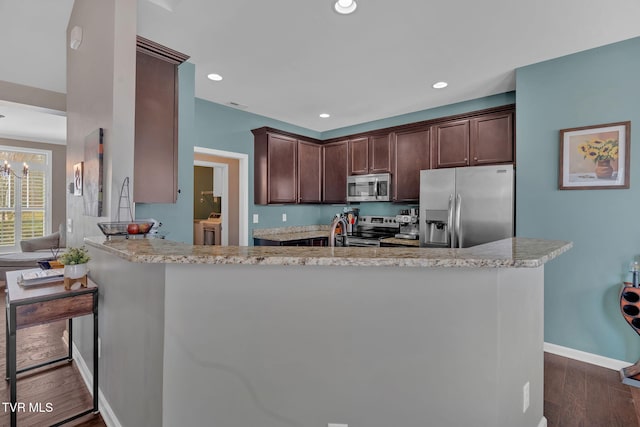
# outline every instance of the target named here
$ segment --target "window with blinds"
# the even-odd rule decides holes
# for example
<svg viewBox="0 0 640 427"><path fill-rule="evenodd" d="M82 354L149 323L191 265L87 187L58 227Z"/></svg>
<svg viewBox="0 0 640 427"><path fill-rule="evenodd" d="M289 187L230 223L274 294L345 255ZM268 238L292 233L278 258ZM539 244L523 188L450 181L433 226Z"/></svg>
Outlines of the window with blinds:
<svg viewBox="0 0 640 427"><path fill-rule="evenodd" d="M20 240L44 236L50 232L50 185L51 175L50 162L51 152L9 147L0 147L0 162L6 160L13 165L22 165L25 161L29 166L29 172L26 176L22 176L22 167L17 168L7 176L0 176L0 252L20 251L19 244Z"/></svg>

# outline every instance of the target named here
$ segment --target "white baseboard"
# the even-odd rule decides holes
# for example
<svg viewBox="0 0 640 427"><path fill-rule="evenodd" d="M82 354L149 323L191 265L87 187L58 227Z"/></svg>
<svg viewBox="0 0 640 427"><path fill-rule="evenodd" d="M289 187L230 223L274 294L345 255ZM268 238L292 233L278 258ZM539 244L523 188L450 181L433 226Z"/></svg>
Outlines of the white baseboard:
<svg viewBox="0 0 640 427"><path fill-rule="evenodd" d="M73 342L72 349L72 353L74 361L89 392L93 397L93 376L81 354ZM100 414L107 427L122 427L105 397L98 386L98 406ZM66 329L63 333L62 339L68 347L68 332Z"/></svg>
<svg viewBox="0 0 640 427"><path fill-rule="evenodd" d="M544 351L550 353L599 366L618 371L631 365L631 363L602 356L549 343L545 342L543 347Z"/></svg>
<svg viewBox="0 0 640 427"><path fill-rule="evenodd" d="M538 427L547 427L547 419L543 416L538 425Z"/></svg>

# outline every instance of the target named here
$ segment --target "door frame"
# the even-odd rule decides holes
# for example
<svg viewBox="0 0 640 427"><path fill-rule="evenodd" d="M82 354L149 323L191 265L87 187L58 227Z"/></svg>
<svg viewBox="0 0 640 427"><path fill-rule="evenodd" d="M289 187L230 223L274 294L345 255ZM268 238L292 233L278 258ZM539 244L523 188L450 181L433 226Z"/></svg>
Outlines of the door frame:
<svg viewBox="0 0 640 427"><path fill-rule="evenodd" d="M205 154L226 158L239 160L239 207L238 211L239 227L238 233L239 239L239 245L244 246L248 246L249 211L249 190L248 186L249 180L248 168L249 158L248 154L208 148L202 147L194 146L194 153ZM222 202L225 203L225 198Z"/></svg>

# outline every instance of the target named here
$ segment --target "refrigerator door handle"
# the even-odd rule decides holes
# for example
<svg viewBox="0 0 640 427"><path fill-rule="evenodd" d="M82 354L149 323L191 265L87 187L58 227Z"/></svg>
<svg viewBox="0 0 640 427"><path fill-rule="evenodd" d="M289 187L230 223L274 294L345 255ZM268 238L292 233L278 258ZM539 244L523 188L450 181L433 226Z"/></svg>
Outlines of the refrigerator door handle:
<svg viewBox="0 0 640 427"><path fill-rule="evenodd" d="M463 233L461 227L461 212L462 198L459 192L456 197L456 205L455 222L454 227L457 238L457 243L456 247L461 248L463 247Z"/></svg>
<svg viewBox="0 0 640 427"><path fill-rule="evenodd" d="M455 231L453 227L454 207L454 195L450 194L448 206L447 225L447 229L448 247L453 248L455 247Z"/></svg>

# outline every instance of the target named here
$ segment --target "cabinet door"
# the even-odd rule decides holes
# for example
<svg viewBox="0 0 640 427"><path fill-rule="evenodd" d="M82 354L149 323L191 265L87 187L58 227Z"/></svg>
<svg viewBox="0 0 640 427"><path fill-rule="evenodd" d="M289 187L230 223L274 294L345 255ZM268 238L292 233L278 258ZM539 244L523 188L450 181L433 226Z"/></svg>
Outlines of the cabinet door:
<svg viewBox="0 0 640 427"><path fill-rule="evenodd" d="M324 196L323 201L326 203L346 203L346 184L348 172L349 158L349 154L348 141L343 141L323 145L323 165L324 169L323 180L323 192Z"/></svg>
<svg viewBox="0 0 640 427"><path fill-rule="evenodd" d="M294 203L297 201L296 168L296 162L297 140L273 134L269 134L268 139L268 188L269 198L268 203Z"/></svg>
<svg viewBox="0 0 640 427"><path fill-rule="evenodd" d="M470 139L471 165L478 165L504 163L509 163L513 162L513 115L510 111L506 113L497 113L471 119Z"/></svg>
<svg viewBox="0 0 640 427"><path fill-rule="evenodd" d="M392 185L394 189L393 200L397 202L415 201L419 200L420 188L420 171L425 170L430 168L430 131L427 129L397 133L395 136L394 151L394 163L392 179Z"/></svg>
<svg viewBox="0 0 640 427"><path fill-rule="evenodd" d="M349 140L349 154L350 158L349 167L349 175L365 174L369 173L369 137L364 137L351 140Z"/></svg>
<svg viewBox="0 0 640 427"><path fill-rule="evenodd" d="M387 173L391 171L392 149L391 138L389 134L384 135L374 136L369 138L369 173Z"/></svg>
<svg viewBox="0 0 640 427"><path fill-rule="evenodd" d="M136 61L135 141L134 148L134 182L133 201L140 203L175 203L177 196L177 65L141 52L137 52Z"/></svg>
<svg viewBox="0 0 640 427"><path fill-rule="evenodd" d="M317 144L302 141L298 141L298 203L320 203L322 200L322 146Z"/></svg>
<svg viewBox="0 0 640 427"><path fill-rule="evenodd" d="M457 120L459 121L447 122L432 126L433 138L432 156L435 168L457 167L469 165L469 120Z"/></svg>

